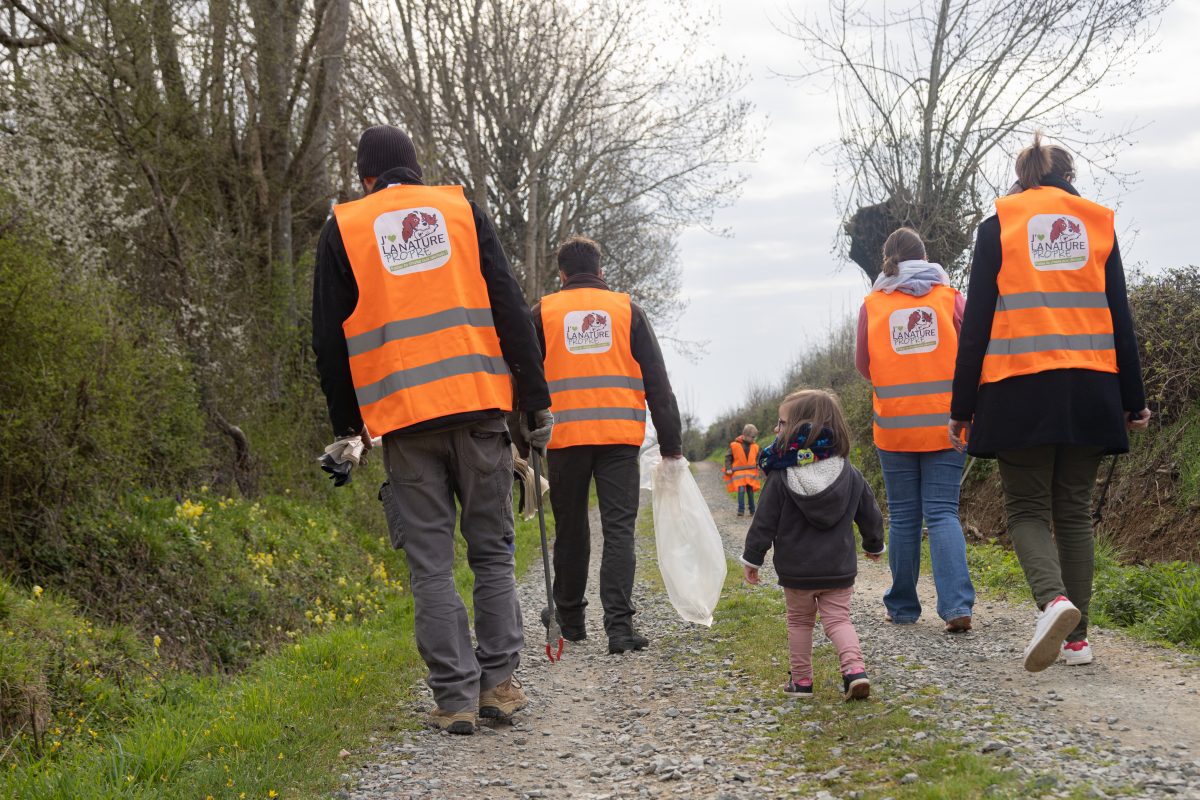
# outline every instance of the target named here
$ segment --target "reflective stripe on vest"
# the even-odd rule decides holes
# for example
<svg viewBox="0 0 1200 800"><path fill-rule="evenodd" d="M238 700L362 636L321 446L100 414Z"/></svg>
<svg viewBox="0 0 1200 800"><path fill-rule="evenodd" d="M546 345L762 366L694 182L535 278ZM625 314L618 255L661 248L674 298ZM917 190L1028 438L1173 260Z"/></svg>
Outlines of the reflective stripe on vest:
<svg viewBox="0 0 1200 800"><path fill-rule="evenodd" d="M874 441L880 449L899 452L932 452L951 448L947 431L958 336L953 322L958 293L948 286L935 286L928 294L916 297L901 293L872 292L864 301L867 318L867 339L871 377L874 388Z"/></svg>
<svg viewBox="0 0 1200 800"><path fill-rule="evenodd" d="M750 442L749 452L745 449L743 440L739 438L729 444L732 457L731 470L733 474L725 476L727 490L731 493L736 493L739 487L746 486L756 491L761 488L757 464L759 453L759 448L756 442Z"/></svg>
<svg viewBox="0 0 1200 800"><path fill-rule="evenodd" d="M1001 229L1002 264L997 279L998 296L989 345L983 363L981 383L995 382L1011 377L1050 370L1076 368L1107 372L1117 372L1111 313L1106 296L1105 265L1114 244L1113 211L1054 187L1041 187L995 201Z"/></svg>
<svg viewBox="0 0 1200 800"><path fill-rule="evenodd" d="M607 388L622 388L637 391L644 391L643 379L617 375L611 376L591 376L565 379L554 381L548 383L550 393L584 389Z"/></svg>
<svg viewBox="0 0 1200 800"><path fill-rule="evenodd" d="M632 306L628 295L601 289L565 289L542 299L540 312L546 348L545 373L550 392L555 424L549 447L553 449L583 445L642 444L645 437L646 412L643 375L631 349Z"/></svg>
<svg viewBox="0 0 1200 800"><path fill-rule="evenodd" d="M627 420L640 422L644 425L646 418L646 411L632 408L618 407L594 407L592 408L583 408L565 409L555 412L555 423L587 421Z"/></svg>
<svg viewBox="0 0 1200 800"><path fill-rule="evenodd" d="M390 322L379 328L347 338L347 347L349 356L356 356L382 346L388 342L442 331L462 325L486 328L495 328L491 309L452 308L423 317L407 320Z"/></svg>
<svg viewBox="0 0 1200 800"><path fill-rule="evenodd" d="M343 325L353 382L363 419L372 434L379 435L438 418L466 412L511 409L511 380L494 326L486 284L481 273L474 216L461 187L401 185L384 188L361 199L333 208L358 289L359 302Z"/></svg>

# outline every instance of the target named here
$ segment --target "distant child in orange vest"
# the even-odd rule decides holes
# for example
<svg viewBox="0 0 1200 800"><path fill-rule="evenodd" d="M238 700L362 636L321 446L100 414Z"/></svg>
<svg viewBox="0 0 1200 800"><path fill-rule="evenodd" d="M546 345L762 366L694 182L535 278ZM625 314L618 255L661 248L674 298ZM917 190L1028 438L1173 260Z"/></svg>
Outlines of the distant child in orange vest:
<svg viewBox="0 0 1200 800"><path fill-rule="evenodd" d="M774 548L773 564L786 598L790 670L783 692L790 697L810 699L813 695L812 643L816 616L820 615L823 629L838 652L846 700L868 698L870 690L859 639L850 618L850 603L857 571L855 523L861 533L865 557L877 562L884 549L882 514L870 488L860 472L847 461L851 439L848 425L836 396L821 390L804 390L789 395L780 407L775 441L763 452L759 462L767 476L757 512L748 532L742 559L746 581L757 586L767 550Z"/></svg>
<svg viewBox="0 0 1200 800"><path fill-rule="evenodd" d="M731 442L725 456L725 480L728 492L738 494L738 517L744 516L748 507L749 514L753 517L755 510L755 493L761 489L758 466L759 448L756 442L759 432L754 424L746 424L741 435Z"/></svg>

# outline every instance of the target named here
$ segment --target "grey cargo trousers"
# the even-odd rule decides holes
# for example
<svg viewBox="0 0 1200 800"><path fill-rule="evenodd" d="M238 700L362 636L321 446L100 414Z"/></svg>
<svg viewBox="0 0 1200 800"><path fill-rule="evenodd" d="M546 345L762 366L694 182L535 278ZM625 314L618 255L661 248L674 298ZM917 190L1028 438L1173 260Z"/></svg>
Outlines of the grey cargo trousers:
<svg viewBox="0 0 1200 800"><path fill-rule="evenodd" d="M480 690L490 689L506 680L516 669L524 640L515 577L512 495L513 467L508 433L503 417L448 431L414 435L386 435L383 440L384 461L389 480L382 493L393 545L404 550L408 564L414 605L416 646L429 671L427 680L439 709L452 712L476 709ZM461 532L466 542L467 561L474 574L473 604L476 641L474 649L466 610L454 584L456 497L461 507Z"/></svg>

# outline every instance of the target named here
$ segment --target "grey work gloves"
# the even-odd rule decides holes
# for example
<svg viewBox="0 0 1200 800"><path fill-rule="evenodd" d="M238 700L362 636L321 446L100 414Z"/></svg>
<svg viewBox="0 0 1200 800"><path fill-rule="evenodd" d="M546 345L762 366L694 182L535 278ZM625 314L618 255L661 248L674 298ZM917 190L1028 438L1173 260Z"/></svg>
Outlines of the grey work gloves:
<svg viewBox="0 0 1200 800"><path fill-rule="evenodd" d="M554 420L549 408L520 415L520 428L522 437L543 456L550 441Z"/></svg>

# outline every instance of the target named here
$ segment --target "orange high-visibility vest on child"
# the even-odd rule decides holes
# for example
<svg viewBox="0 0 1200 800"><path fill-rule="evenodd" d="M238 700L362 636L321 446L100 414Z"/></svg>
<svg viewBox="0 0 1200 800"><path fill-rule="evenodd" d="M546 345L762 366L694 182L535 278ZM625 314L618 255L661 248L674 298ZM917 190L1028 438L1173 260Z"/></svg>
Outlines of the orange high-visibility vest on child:
<svg viewBox="0 0 1200 800"><path fill-rule="evenodd" d="M566 290L541 298L541 316L546 346L545 373L551 394L551 408L555 422L549 449L585 445L641 445L645 437L646 408L642 370L631 350L632 309L629 295L600 289L587 288Z"/></svg>
<svg viewBox="0 0 1200 800"><path fill-rule="evenodd" d="M757 463L759 454L759 445L751 441L748 454L741 439L730 442L730 450L732 455L731 474L725 476L727 490L731 493L736 493L741 486L747 486L756 491L760 491L761 483L759 479Z"/></svg>
<svg viewBox="0 0 1200 800"><path fill-rule="evenodd" d="M497 409L508 412L512 406L511 380L494 325L486 283L481 273L477 235L471 208L460 186L394 185L333 209L358 289L358 304L343 325L353 382L364 423L373 435L381 435L429 420L460 413Z"/></svg>
<svg viewBox="0 0 1200 800"><path fill-rule="evenodd" d="M1043 371L1073 368L1115 373L1117 369L1112 319L1106 295L1105 266L1114 244L1114 213L1109 209L1054 187L1040 187L996 200L996 207L1001 229L1002 262L997 281L999 293L989 344L982 364L982 384Z"/></svg>
<svg viewBox="0 0 1200 800"><path fill-rule="evenodd" d="M937 285L925 296L916 297L900 292L873 291L864 301L867 317L869 369L874 390L874 441L879 449L898 452L932 452L951 449L947 428L959 335L953 322L957 292L949 286Z"/></svg>

